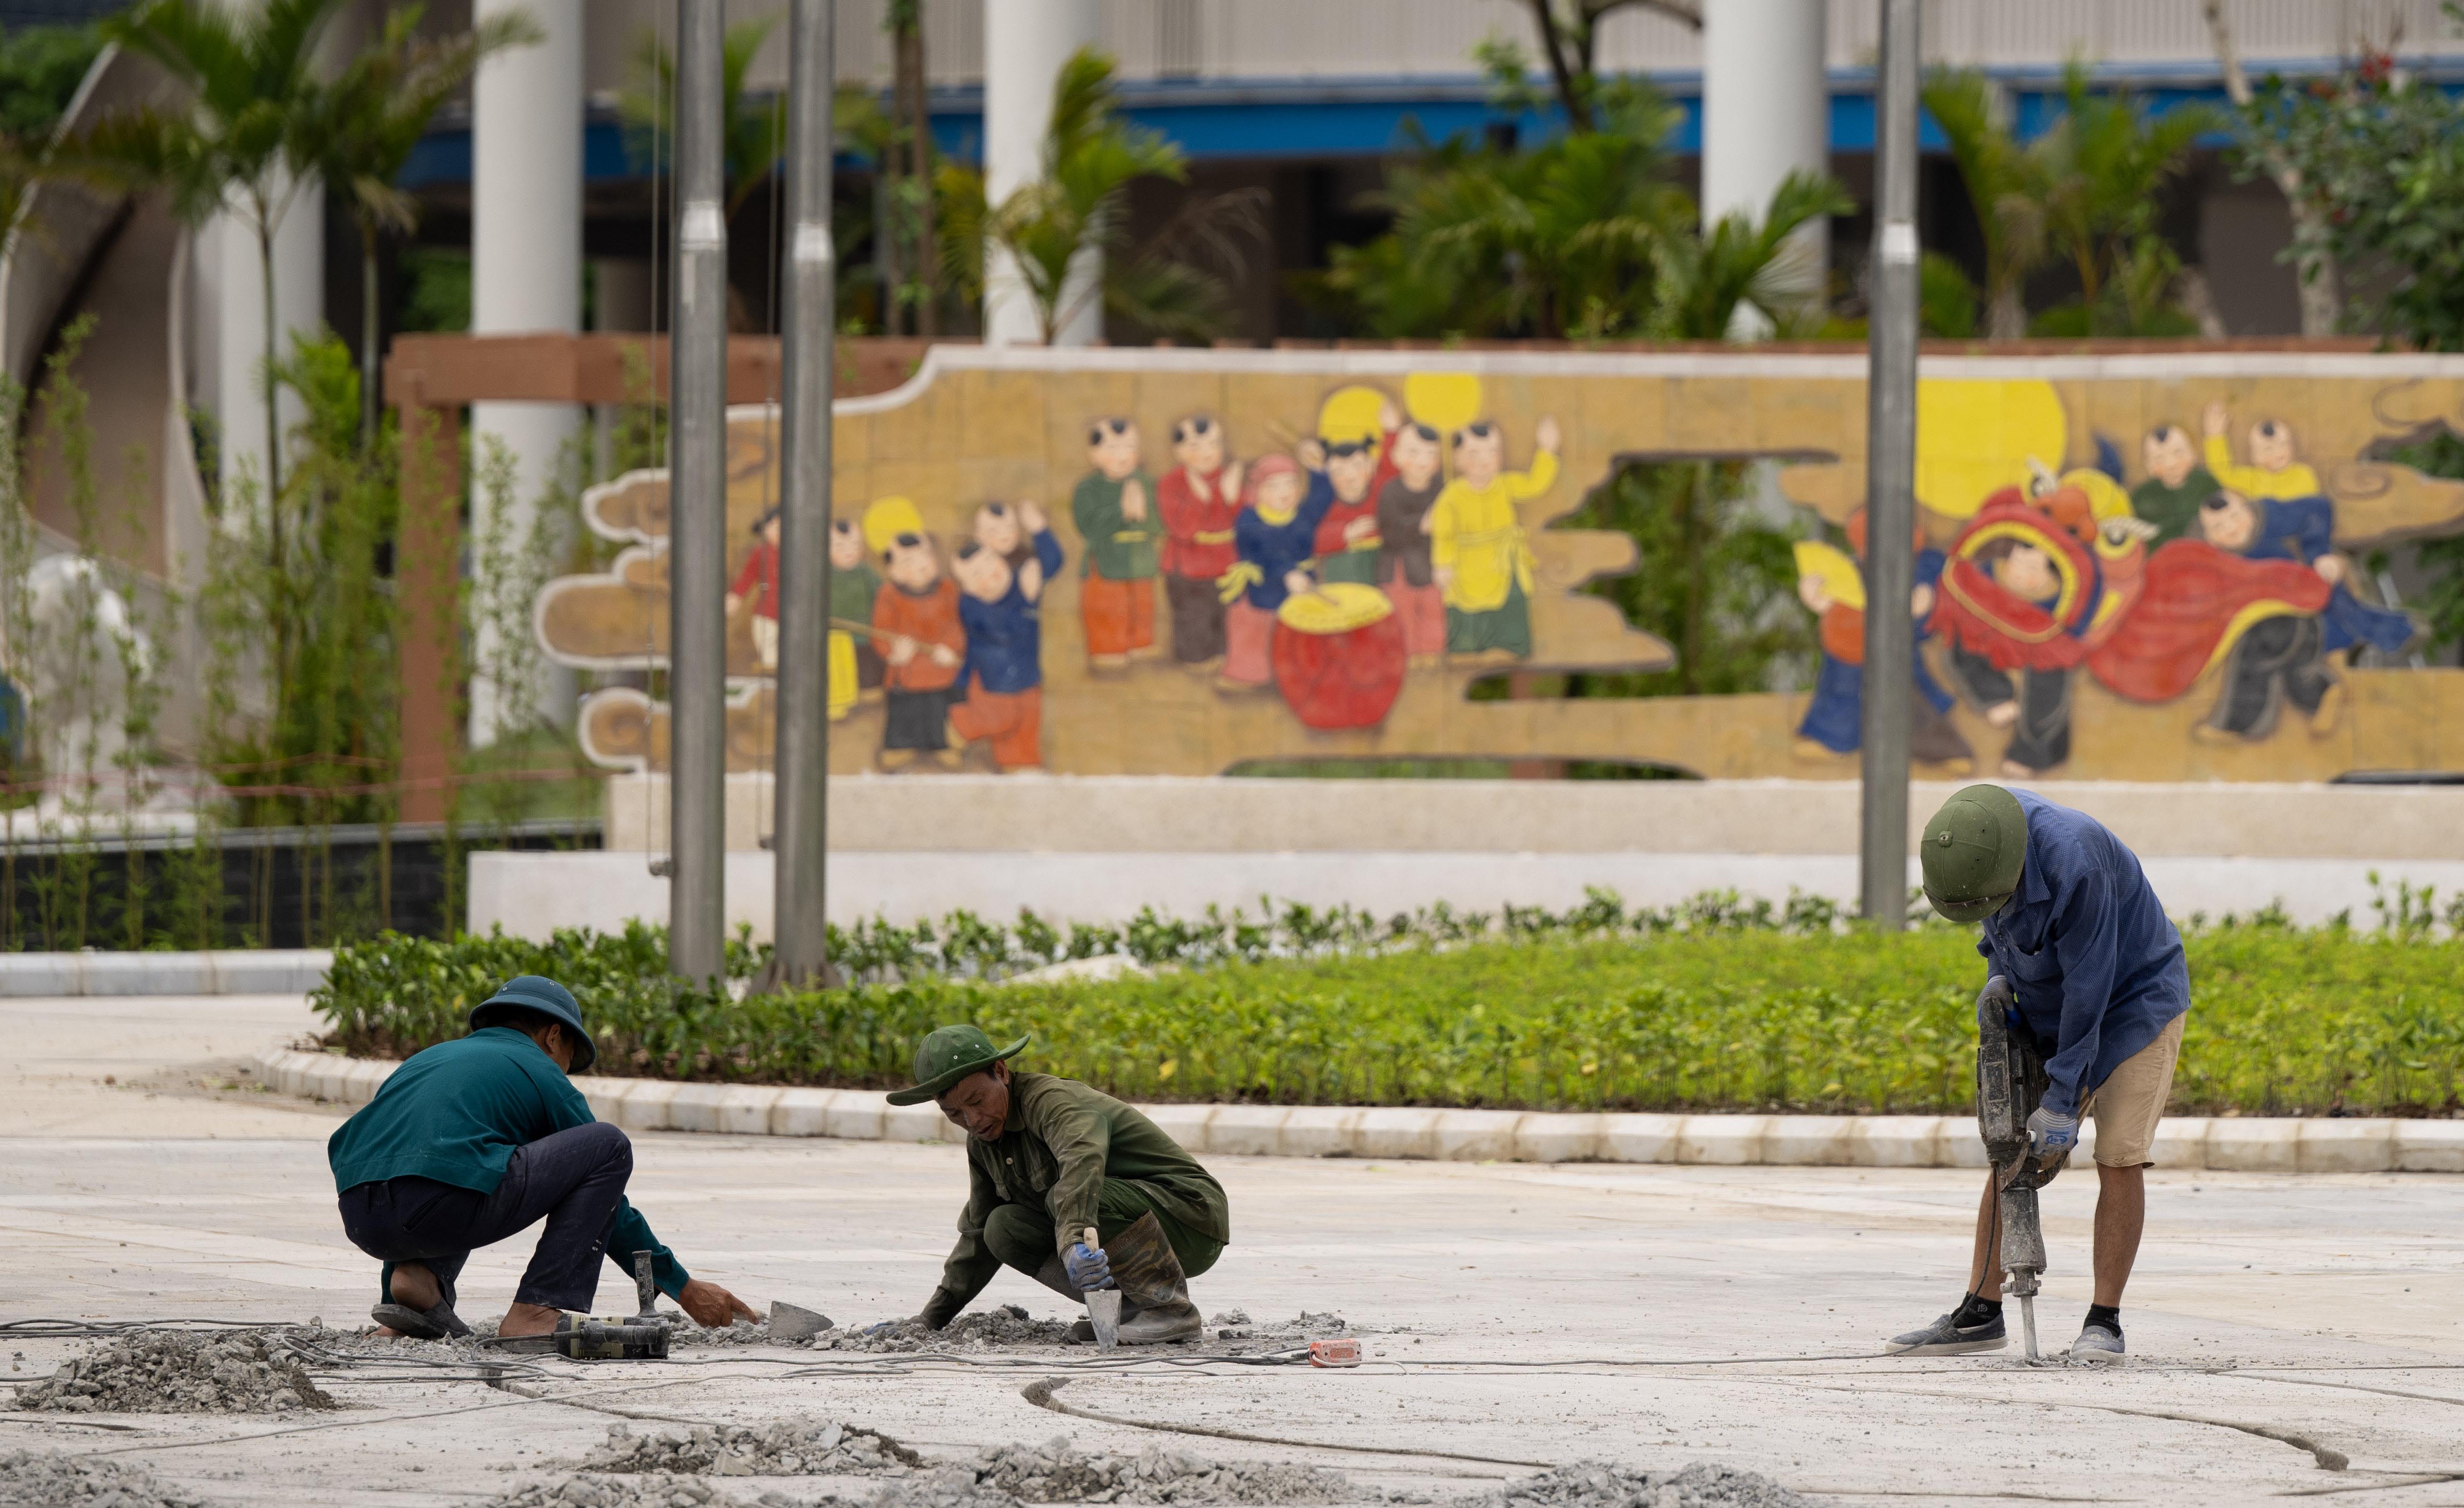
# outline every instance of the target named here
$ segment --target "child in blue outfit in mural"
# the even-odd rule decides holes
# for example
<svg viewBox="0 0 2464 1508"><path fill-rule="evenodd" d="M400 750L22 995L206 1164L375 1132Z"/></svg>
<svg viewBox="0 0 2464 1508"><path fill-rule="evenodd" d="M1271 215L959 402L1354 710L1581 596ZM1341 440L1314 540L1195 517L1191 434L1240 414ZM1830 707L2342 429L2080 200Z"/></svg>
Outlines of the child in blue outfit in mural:
<svg viewBox="0 0 2464 1508"><path fill-rule="evenodd" d="M1798 756L1813 759L1856 753L1861 743L1862 610L1834 599L1820 580L1808 575L1799 581L1799 598L1820 617L1820 657L1813 699L1796 734ZM1918 542L1910 610L1916 625L1912 653L1916 699L1911 709L1910 758L1942 766L1947 773L1963 776L1973 769L1973 752L1948 718L1954 699L1934 678L1922 654L1934 599L1946 562L1943 551ZM1860 566L1865 557L1865 512L1859 508L1845 525L1852 547Z"/></svg>
<svg viewBox="0 0 2464 1508"><path fill-rule="evenodd" d="M1236 519L1233 531L1238 562L1219 584L1227 603L1227 656L1218 684L1237 689L1267 685L1272 679L1270 647L1278 610L1292 592L1310 589L1316 530L1337 499L1324 471L1308 471L1287 455L1268 455L1252 463L1246 478L1246 505Z"/></svg>
<svg viewBox="0 0 2464 1508"><path fill-rule="evenodd" d="M958 611L966 636L965 657L958 681L965 699L950 710L949 724L954 736L964 742L989 741L995 765L1003 771L1041 765L1041 647L1040 602L1045 586L1062 568L1065 557L1039 506L1027 501L1017 508L1018 526L1029 536L1032 556L1014 567L1004 554L976 539L960 545L952 572L960 592Z"/></svg>

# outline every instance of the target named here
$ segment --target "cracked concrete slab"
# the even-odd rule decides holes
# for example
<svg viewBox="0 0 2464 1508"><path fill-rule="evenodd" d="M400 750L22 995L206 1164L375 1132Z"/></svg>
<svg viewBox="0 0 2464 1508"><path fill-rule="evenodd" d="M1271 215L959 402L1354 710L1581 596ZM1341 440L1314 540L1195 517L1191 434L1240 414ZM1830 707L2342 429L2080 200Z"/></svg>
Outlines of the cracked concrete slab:
<svg viewBox="0 0 2464 1508"><path fill-rule="evenodd" d="M1595 1457L1658 1472L1704 1459L1758 1472L1819 1499L1955 1506L2008 1499L2225 1504L2323 1491L2399 1508L2464 1497L2463 1177L2153 1173L2147 1240L2124 1313L2134 1362L2118 1370L2028 1369L2003 1355L1911 1362L1846 1360L1950 1305L1961 1280L1976 1175L1935 1170L1433 1164L1212 1159L1233 1196L1235 1244L1192 1291L1207 1314L1241 1307L1263 1321L1335 1309L1361 1329L1371 1363L1355 1372L1219 1367L1077 1372L1084 1350L1040 1350L1018 1366L933 1367L757 1346L685 1351L674 1364L547 1364L531 1400L466 1382L319 1374L346 1410L301 1427L272 1419L107 1414L65 1422L0 1410L0 1447L107 1452L216 1503L463 1503L568 1472L602 1447L612 1419L741 1425L814 1413L883 1430L938 1460L1065 1433L1082 1449L1133 1453L1157 1443L1341 1469L1369 1491L1471 1496L1522 1470L1427 1454L1558 1462ZM0 1104L0 1240L10 1254L6 1316L358 1320L373 1295L374 1270L338 1232L322 1144L340 1113L229 1090L171 1098L99 1086L98 1068L124 1080L273 1045L306 1025L298 1002L225 1000L222 1017L182 1001L0 1002L0 1025L21 1048ZM913 1312L934 1282L966 1179L957 1147L661 1134L639 1136L632 1196L691 1268L759 1301L785 1297L857 1323ZM2065 1342L2084 1308L2093 1179L2064 1177L2047 1191L2046 1336ZM1355 1448L1239 1444L1055 1415L1022 1397L1025 1385L1067 1375L1060 1400L1092 1414ZM510 1297L526 1248L478 1255L463 1280L468 1315L491 1318ZM82 1343L0 1335L0 1380L39 1378ZM1056 1297L1006 1273L982 1298L1057 1315ZM730 1490L865 1491L807 1476ZM611 1270L602 1301L629 1308L629 1292ZM2349 1459L2337 1472L2299 1440Z"/></svg>

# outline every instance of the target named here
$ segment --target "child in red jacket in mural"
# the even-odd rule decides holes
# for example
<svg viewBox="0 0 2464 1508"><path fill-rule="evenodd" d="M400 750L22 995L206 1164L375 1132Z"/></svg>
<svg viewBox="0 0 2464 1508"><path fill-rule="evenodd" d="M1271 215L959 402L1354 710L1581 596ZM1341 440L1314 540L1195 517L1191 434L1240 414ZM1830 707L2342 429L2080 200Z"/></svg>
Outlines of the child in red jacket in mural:
<svg viewBox="0 0 2464 1508"><path fill-rule="evenodd" d="M740 610L747 597L759 592L750 628L760 668L765 675L777 673L779 642L779 548L781 529L780 509L773 507L762 514L754 526L756 543L735 580L724 602L724 610L731 619Z"/></svg>
<svg viewBox="0 0 2464 1508"><path fill-rule="evenodd" d="M1197 671L1220 665L1225 654L1225 609L1217 584L1237 561L1233 528L1240 512L1243 465L1227 457L1227 439L1221 423L1201 412L1183 419L1173 430L1174 454L1178 464L1160 479L1156 493L1164 533L1161 555L1175 662Z"/></svg>
<svg viewBox="0 0 2464 1508"><path fill-rule="evenodd" d="M873 613L874 637L885 660L885 723L881 764L886 770L903 769L927 752L947 767L959 764L959 747L949 727L948 712L955 699L966 648L957 588L942 575L938 554L929 536L901 532L885 552L887 583L876 596Z"/></svg>

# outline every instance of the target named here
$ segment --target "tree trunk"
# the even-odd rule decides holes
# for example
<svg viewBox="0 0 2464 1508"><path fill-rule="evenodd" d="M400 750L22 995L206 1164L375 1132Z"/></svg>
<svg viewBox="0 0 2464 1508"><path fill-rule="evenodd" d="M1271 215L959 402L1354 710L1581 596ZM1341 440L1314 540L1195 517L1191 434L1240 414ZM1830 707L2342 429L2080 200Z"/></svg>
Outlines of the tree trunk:
<svg viewBox="0 0 2464 1508"><path fill-rule="evenodd" d="M1991 341L2009 341L2026 338L2028 331L2028 315L2018 280L2013 277L1992 290L1990 295L1987 313L1987 335Z"/></svg>
<svg viewBox="0 0 2464 1508"><path fill-rule="evenodd" d="M896 39L896 71L902 121L908 134L909 172L915 199L914 278L918 291L913 319L915 334L928 338L937 335L937 253L932 136L920 2L905 16Z"/></svg>
<svg viewBox="0 0 2464 1508"><path fill-rule="evenodd" d="M379 350L382 322L380 318L377 283L379 268L374 228L363 222L359 227L362 250L362 440L363 451L372 455L378 432L381 368Z"/></svg>
<svg viewBox="0 0 2464 1508"><path fill-rule="evenodd" d="M2258 152L2272 181L2285 197L2294 222L2297 246L2306 243L2319 249L2300 257L2298 264L2301 326L2304 337L2333 336L2340 327L2343 303L2340 269L2333 254L2327 249L2316 210L2304 204L2299 174L2276 151L2261 147ZM2220 0L2203 0L2202 10L2211 34L2229 98L2236 108L2248 107L2254 98Z"/></svg>
<svg viewBox="0 0 2464 1508"><path fill-rule="evenodd" d="M261 396L265 407L266 456L265 507L268 531L268 563L267 608L275 641L271 677L272 704L278 724L286 700L289 641L288 591L285 577L284 523L281 499L276 366L277 322L276 319L272 213L262 206L257 218L261 278L263 347L261 372Z"/></svg>
<svg viewBox="0 0 2464 1508"><path fill-rule="evenodd" d="M2321 248L2299 260L2298 265L2301 332L2305 337L2332 336L2340 331L2343 303L2340 266L2336 257L2323 248L2324 233L2316 210L2295 195L2299 187L2298 175L2287 172L2278 179L2280 188L2289 180L2291 187L2285 189L2298 239Z"/></svg>

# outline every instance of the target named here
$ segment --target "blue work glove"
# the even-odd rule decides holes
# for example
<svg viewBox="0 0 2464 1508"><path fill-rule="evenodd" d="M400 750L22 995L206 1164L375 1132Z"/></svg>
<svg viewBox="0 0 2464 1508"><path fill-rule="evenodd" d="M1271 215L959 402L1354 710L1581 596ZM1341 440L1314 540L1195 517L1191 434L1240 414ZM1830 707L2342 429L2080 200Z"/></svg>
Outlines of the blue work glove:
<svg viewBox="0 0 2464 1508"><path fill-rule="evenodd" d="M1082 1292L1112 1287L1114 1283L1106 1253L1099 1249L1090 1249L1084 1241L1073 1244L1064 1257L1066 1274L1072 1285Z"/></svg>
<svg viewBox="0 0 2464 1508"><path fill-rule="evenodd" d="M2064 1116L2041 1105L2028 1118L2027 1126L2030 1137L2029 1154L2040 1160L2056 1160L2066 1156L2077 1147L2080 1120L2075 1116Z"/></svg>

